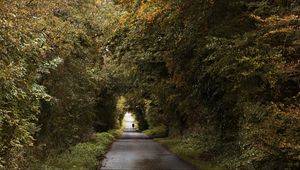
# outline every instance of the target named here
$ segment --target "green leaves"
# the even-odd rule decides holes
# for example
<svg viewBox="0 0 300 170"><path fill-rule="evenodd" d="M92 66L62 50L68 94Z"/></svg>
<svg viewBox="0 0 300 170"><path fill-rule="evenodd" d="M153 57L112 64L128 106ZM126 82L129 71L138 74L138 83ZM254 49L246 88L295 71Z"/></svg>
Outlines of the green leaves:
<svg viewBox="0 0 300 170"><path fill-rule="evenodd" d="M298 17L290 12L278 12L279 8L273 6L266 1L260 3L244 1L235 2L223 1L143 1L139 4L123 0L118 2L128 8L131 14L122 18L122 25L111 40L109 48L112 56L112 65L123 69L127 67L126 74L121 75L135 87L126 89L127 97L132 109L138 115L141 123L145 117L150 126L167 125L172 134L189 133L195 131L194 129L213 129L214 135L207 133L206 137L216 140L215 150L219 150L224 156L224 162L229 159L238 161L227 166L235 166L239 169L250 167L262 168L265 160L278 159L285 160L287 155L276 154L280 145L274 144L269 136L260 141L255 141L259 135L268 134L275 137L272 128L285 126L280 123L272 126L268 123L278 121L268 109L272 102L280 104L285 103L287 107L300 101L294 97L299 93L298 70L297 43L299 38L297 24ZM239 151L239 147L243 148L247 144L252 145L247 149ZM297 153L296 147L288 153ZM243 155L245 160L239 160L239 155ZM266 167L276 167L276 164L266 165ZM270 146L259 147L267 142ZM295 132L290 137L300 136ZM295 128L300 122L296 123L291 126ZM226 160L226 155L234 155ZM294 158L287 158L293 163ZM277 134L278 140L282 139Z"/></svg>
<svg viewBox="0 0 300 170"><path fill-rule="evenodd" d="M27 169L28 164L35 155L29 153L40 152L46 153L53 149L64 149L80 141L88 139L93 131L93 124L96 113L106 115L102 120L107 122L110 128L114 127L117 118L114 114L114 96L105 92L111 84L100 80L105 75L102 71L103 59L101 54L108 37L110 37L117 18L120 14L112 2L106 3L101 3L101 7L95 5L95 1L85 0L80 2L66 1L32 1L28 4L14 0L0 2L0 19L1 23L0 30L0 108L1 112L0 117L0 165L8 169ZM101 109L97 106L106 102ZM109 101L102 100L98 98L104 98ZM96 112L96 108L103 111Z"/></svg>

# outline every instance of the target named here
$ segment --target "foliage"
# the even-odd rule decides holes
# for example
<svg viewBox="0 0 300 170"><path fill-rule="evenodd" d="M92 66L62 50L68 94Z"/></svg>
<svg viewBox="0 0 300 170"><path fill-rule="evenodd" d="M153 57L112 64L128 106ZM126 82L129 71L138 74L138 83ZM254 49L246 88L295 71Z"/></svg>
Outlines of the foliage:
<svg viewBox="0 0 300 170"><path fill-rule="evenodd" d="M167 135L167 127L163 125L149 129L145 130L144 133L149 136L155 138L159 138L166 137Z"/></svg>
<svg viewBox="0 0 300 170"><path fill-rule="evenodd" d="M95 135L91 141L77 144L76 145L71 147L66 151L58 155L54 154L53 156L49 156L46 162L41 165L34 165L36 166L31 168L36 169L89 169L93 169L98 166L99 166L99 158L103 157L106 152L107 149L114 140L115 138L119 136L120 132L116 131L112 131L107 133L108 132L99 133L95 134Z"/></svg>
<svg viewBox="0 0 300 170"><path fill-rule="evenodd" d="M283 168L294 168L300 166L294 163L300 160L292 155L298 155L299 139L293 140L300 133L294 130L288 131L279 129L297 129L299 122L299 117L297 113L299 100L299 76L298 72L299 48L296 44L299 40L299 20L298 16L299 10L296 0L287 3L264 1L210 1L202 0L200 1L117 1L131 13L122 17L122 26L117 32L110 47L116 59L120 59L118 64L132 68L129 72L132 76L127 76L128 80L135 88L128 88L126 96L132 109L143 124L149 124L149 128L164 124L168 129L169 135L177 137L185 134L204 133L206 139L210 139L213 145L205 145L204 149L198 152L199 156L208 154L230 168L247 169L275 168L279 166ZM285 105L280 110L289 114L283 118L277 119L278 112L271 109L274 105ZM284 135L289 136L283 144L289 146L287 150L280 145ZM204 141L199 135L195 140ZM284 124L280 119L286 120ZM279 132L273 130L278 128Z"/></svg>
<svg viewBox="0 0 300 170"><path fill-rule="evenodd" d="M102 77L106 74L102 69L104 52L106 39L110 36L110 28L114 25L114 21L119 14L113 4L90 0L70 1L14 1L0 1L0 21L1 25L0 34L0 89L0 167L7 169L26 169L29 163L37 158L42 159L52 150L63 150L79 142L88 140L93 132L93 127L96 117L108 125L105 130L116 127L118 116L115 115L115 97L107 89L111 88L112 84L109 80L104 81ZM110 15L110 11L114 11L114 15ZM104 21L99 23L98 19Z"/></svg>
<svg viewBox="0 0 300 170"><path fill-rule="evenodd" d="M210 170L218 170L225 169L223 166L216 162L211 160L207 160L206 156L207 157L209 157L209 155L205 155L205 157L199 159L199 155L204 151L199 150L199 146L202 144L199 145L199 139L191 137L184 140L184 141L180 138L164 138L156 139L154 140L160 143L166 147L172 152L177 155L182 159L192 164L197 168L199 169Z"/></svg>
<svg viewBox="0 0 300 170"><path fill-rule="evenodd" d="M187 137L187 144L183 148L202 142L201 147L195 154L197 158L203 159L203 155L218 161L229 168L236 169L254 169L295 168L299 167L299 110L299 1L213 0L186 1L180 0L141 0L131 1L125 0L31 1L0 1L0 90L0 166L10 169L26 169L30 161L37 157L42 158L53 150L63 150L91 138L94 130L105 131L118 126L125 110L135 113L141 130L165 126L170 137ZM77 146L81 150L87 146Z"/></svg>

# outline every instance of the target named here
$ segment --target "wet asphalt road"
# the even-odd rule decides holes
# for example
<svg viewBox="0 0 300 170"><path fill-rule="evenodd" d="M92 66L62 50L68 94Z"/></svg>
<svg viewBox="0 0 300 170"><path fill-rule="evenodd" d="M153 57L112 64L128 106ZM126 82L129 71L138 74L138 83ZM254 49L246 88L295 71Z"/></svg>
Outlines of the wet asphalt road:
<svg viewBox="0 0 300 170"><path fill-rule="evenodd" d="M104 170L194 170L194 168L179 159L159 144L148 138L145 134L135 131L131 126L133 119L130 114L126 114L125 119L126 123L126 127L120 139L114 142L109 152L105 155L105 159L103 160L101 169Z"/></svg>

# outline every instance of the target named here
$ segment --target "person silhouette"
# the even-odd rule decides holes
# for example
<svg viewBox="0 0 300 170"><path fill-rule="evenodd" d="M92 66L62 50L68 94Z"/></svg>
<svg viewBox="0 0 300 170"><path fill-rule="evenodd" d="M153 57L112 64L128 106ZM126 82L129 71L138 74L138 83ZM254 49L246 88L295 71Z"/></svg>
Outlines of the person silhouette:
<svg viewBox="0 0 300 170"><path fill-rule="evenodd" d="M134 128L134 123L132 123L132 128Z"/></svg>

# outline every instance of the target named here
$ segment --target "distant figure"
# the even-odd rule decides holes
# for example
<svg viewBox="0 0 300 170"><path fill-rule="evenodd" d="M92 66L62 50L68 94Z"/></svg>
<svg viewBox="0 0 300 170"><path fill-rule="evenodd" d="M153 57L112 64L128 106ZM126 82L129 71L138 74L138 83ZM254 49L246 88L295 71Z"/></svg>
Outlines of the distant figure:
<svg viewBox="0 0 300 170"><path fill-rule="evenodd" d="M132 128L134 128L134 124L132 124Z"/></svg>

